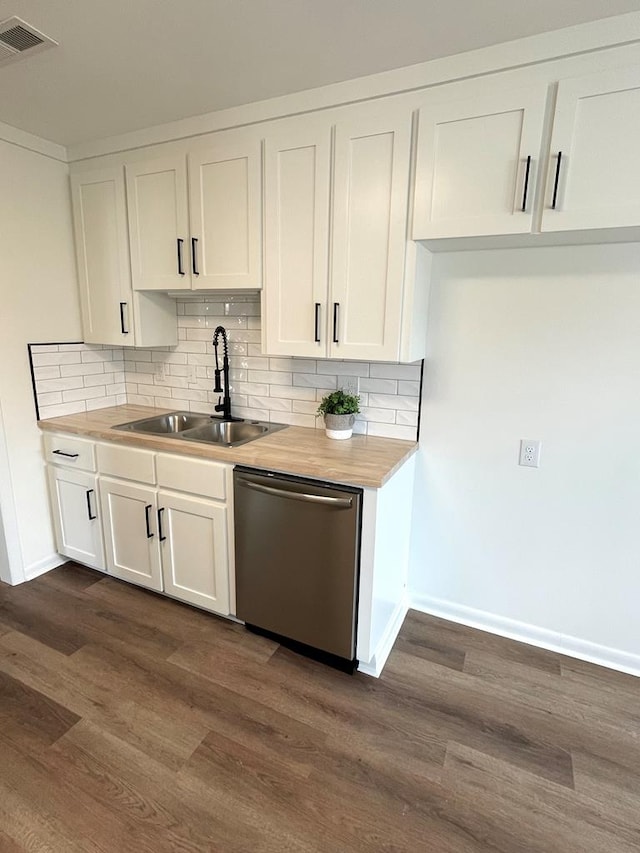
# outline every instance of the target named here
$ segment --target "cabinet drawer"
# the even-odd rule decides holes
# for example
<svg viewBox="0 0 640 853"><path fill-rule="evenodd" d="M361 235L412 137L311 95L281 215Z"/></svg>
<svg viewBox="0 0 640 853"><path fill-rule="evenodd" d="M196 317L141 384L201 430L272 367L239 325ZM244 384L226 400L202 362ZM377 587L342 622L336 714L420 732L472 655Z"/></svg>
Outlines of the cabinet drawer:
<svg viewBox="0 0 640 853"><path fill-rule="evenodd" d="M44 437L45 457L48 462L58 465L62 465L92 472L96 470L95 446L94 442L71 435L62 435L45 433Z"/></svg>
<svg viewBox="0 0 640 853"><path fill-rule="evenodd" d="M227 495L226 482L226 477L229 466L216 462L167 454L157 454L157 473L159 486L179 491L187 492L220 500L225 500Z"/></svg>
<svg viewBox="0 0 640 853"><path fill-rule="evenodd" d="M154 452L141 449L113 444L101 443L97 445L97 451L98 467L100 474L113 476L150 484L155 484L155 477Z"/></svg>

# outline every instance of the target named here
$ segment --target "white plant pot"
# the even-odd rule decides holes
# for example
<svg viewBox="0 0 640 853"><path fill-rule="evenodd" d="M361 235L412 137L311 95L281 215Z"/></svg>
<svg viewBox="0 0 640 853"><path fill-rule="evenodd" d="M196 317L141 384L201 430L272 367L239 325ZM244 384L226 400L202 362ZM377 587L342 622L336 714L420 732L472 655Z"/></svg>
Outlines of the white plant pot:
<svg viewBox="0 0 640 853"><path fill-rule="evenodd" d="M352 438L353 426L356 415L350 414L337 415L333 414L327 414L324 416L325 424L325 432L328 438L338 440L345 440Z"/></svg>

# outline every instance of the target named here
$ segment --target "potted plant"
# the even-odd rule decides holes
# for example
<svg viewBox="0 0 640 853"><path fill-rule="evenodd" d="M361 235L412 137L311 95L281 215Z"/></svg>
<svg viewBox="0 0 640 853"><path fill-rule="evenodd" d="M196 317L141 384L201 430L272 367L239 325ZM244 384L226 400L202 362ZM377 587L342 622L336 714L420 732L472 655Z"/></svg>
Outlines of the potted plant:
<svg viewBox="0 0 640 853"><path fill-rule="evenodd" d="M360 396L348 394L341 388L323 397L318 407L317 416L324 415L325 431L328 438L342 440L351 438L355 414L360 412L359 406Z"/></svg>

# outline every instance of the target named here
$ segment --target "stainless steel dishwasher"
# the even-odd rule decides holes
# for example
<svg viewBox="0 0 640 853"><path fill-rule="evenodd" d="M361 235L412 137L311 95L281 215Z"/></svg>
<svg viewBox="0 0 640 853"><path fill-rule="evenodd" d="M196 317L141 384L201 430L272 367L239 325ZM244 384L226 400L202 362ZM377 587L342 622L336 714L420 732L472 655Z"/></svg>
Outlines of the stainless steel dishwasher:
<svg viewBox="0 0 640 853"><path fill-rule="evenodd" d="M353 669L355 662L357 595L359 567L362 490L236 466L234 473L234 501L237 614L248 626L301 645L299 650L346 669Z"/></svg>

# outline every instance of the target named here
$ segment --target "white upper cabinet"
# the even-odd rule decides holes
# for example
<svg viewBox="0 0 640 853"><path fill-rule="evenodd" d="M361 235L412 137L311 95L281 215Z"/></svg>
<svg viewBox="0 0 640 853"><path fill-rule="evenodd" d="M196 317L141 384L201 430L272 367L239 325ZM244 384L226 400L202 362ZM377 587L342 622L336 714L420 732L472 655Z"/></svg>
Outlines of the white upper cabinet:
<svg viewBox="0 0 640 853"><path fill-rule="evenodd" d="M131 297L124 184L122 168L114 167L71 176L75 236L84 336L85 342L121 345L126 345L132 328L132 319L130 315Z"/></svg>
<svg viewBox="0 0 640 853"><path fill-rule="evenodd" d="M262 286L261 145L259 130L250 128L216 134L197 146L162 158L136 159L126 164L128 214L134 290L173 290L258 289Z"/></svg>
<svg viewBox="0 0 640 853"><path fill-rule="evenodd" d="M267 132L265 143L265 284L263 304L263 329L266 351L273 355L318 357L327 353L327 306L329 227L330 160L331 127L325 120L315 117L281 123Z"/></svg>
<svg viewBox="0 0 640 853"><path fill-rule="evenodd" d="M559 85L550 150L550 166L545 198L542 225L542 232L570 230L616 228L640 225L640 158L638 154L640 135L640 66L561 81Z"/></svg>
<svg viewBox="0 0 640 853"><path fill-rule="evenodd" d="M133 287L137 290L165 290L189 289L191 284L186 255L188 250L189 220L187 189L186 158L182 154L167 157L126 164L126 177L129 229L131 249L131 263Z"/></svg>
<svg viewBox="0 0 640 853"><path fill-rule="evenodd" d="M149 346L174 345L177 341L177 329L175 303L166 296L158 294L137 294L132 290L128 233L127 228L124 169L120 165L96 170L75 172L71 177L72 199L80 299L82 314L84 342L121 346Z"/></svg>
<svg viewBox="0 0 640 853"><path fill-rule="evenodd" d="M426 275L416 284L415 275L424 269L415 262L415 249L406 243L412 112L405 103L376 102L322 115L300 117L270 126L265 133L265 285L263 301L263 350L272 355L343 358L370 360L414 360L423 357L422 327L405 321L427 289Z"/></svg>
<svg viewBox="0 0 640 853"><path fill-rule="evenodd" d="M386 105L381 108L357 109L336 122L335 135L331 269L330 274L330 318L329 355L334 358L393 360L399 359L404 281L412 114L405 108L393 109Z"/></svg>
<svg viewBox="0 0 640 853"><path fill-rule="evenodd" d="M532 231L534 190L538 169L547 91L546 84L513 92L498 92L473 99L433 104L420 109L415 188L413 238L419 240L490 235L526 233Z"/></svg>
<svg viewBox="0 0 640 853"><path fill-rule="evenodd" d="M239 288L256 289L262 287L261 138L255 129L243 129L238 131L219 134L204 147L190 152L188 156L191 230L191 268L193 289L226 289Z"/></svg>

